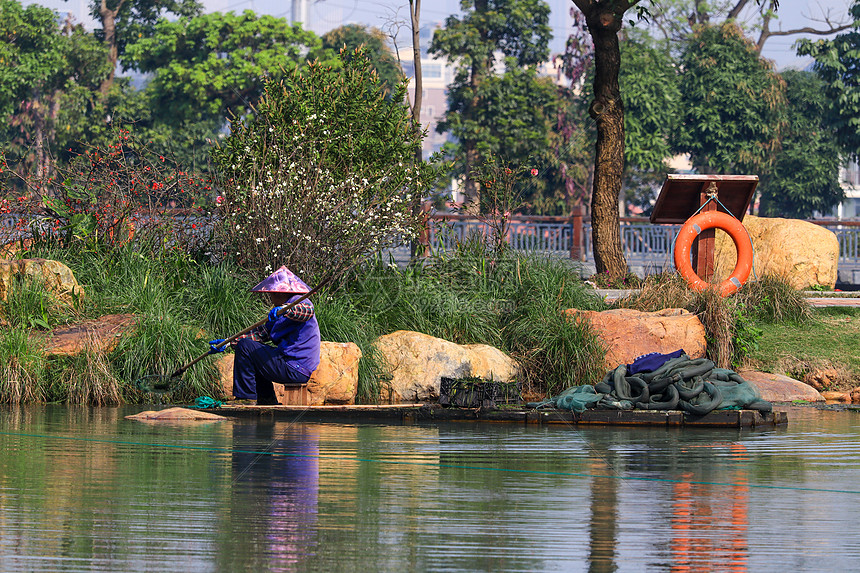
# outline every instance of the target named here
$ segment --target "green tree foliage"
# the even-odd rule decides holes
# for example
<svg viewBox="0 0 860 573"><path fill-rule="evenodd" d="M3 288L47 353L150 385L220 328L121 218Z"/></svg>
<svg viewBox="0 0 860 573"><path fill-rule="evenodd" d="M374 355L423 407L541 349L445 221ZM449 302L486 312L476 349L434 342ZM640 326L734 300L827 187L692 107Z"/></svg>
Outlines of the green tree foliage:
<svg viewBox="0 0 860 573"><path fill-rule="evenodd" d="M302 64L306 51L320 47L320 38L283 19L246 11L240 15L232 13L215 13L169 21L163 18L155 24L151 36L138 38L127 46L124 65L154 75L146 89L154 120L172 125L224 118L230 113L242 116L260 96L267 78L278 78Z"/></svg>
<svg viewBox="0 0 860 573"><path fill-rule="evenodd" d="M14 112L19 101L32 98L46 91L52 91L64 83L62 75L65 70L67 62L68 45L59 28L56 16L50 9L34 4L24 8L16 0L0 0L0 75L0 112L5 116Z"/></svg>
<svg viewBox="0 0 860 573"><path fill-rule="evenodd" d="M787 85L786 127L782 140L781 150L776 156L772 167L761 176L759 188L761 195L759 215L798 218L810 218L816 211L823 213L836 206L843 199L843 192L839 183L839 150L824 82L810 72L796 71L787 71L781 74Z"/></svg>
<svg viewBox="0 0 860 573"><path fill-rule="evenodd" d="M411 126L411 114L405 103L406 82L399 84L392 97L388 97L368 58L360 50L342 58L342 68L336 69L315 62L281 81L270 81L253 117L246 122L234 121L229 136L214 155L226 179L221 183L221 233L233 254L243 266L261 273L284 264L310 282L348 269L366 255L404 237L413 236L421 216L412 209L419 199L413 188L427 189L434 184L435 171L430 164L413 162L422 138Z"/></svg>
<svg viewBox="0 0 860 573"><path fill-rule="evenodd" d="M671 142L679 123L679 108L681 100L680 84L683 79L679 65L666 47L644 33L629 33L621 43L621 55L623 64L619 71L619 85L625 106L625 159L623 188L625 207L632 205L638 206L646 213L650 213L654 189L661 184L669 168L666 162L672 155Z"/></svg>
<svg viewBox="0 0 860 573"><path fill-rule="evenodd" d="M461 160L459 171L466 176L466 201L473 204L478 198L478 190L472 174L487 152L502 148L503 142L519 142L514 149L504 149L505 160L521 159L536 145L546 145L549 122L544 111L552 100L549 89L537 79L536 66L547 59L550 30L548 24L549 6L542 0L461 0L462 16L450 16L443 27L435 32L429 51L456 63L457 71L448 93L449 105L444 120L437 126L440 132L450 131L458 140L456 154ZM504 64L504 72L497 73L496 64Z"/></svg>
<svg viewBox="0 0 860 573"><path fill-rule="evenodd" d="M404 76L397 58L388 45L386 36L380 29L354 24L349 24L332 30L322 35L322 49L327 50L334 54L339 54L343 49L348 58L358 48L363 46L372 66L378 74L385 89L390 92L394 90ZM320 60L324 59L325 55L320 53Z"/></svg>
<svg viewBox="0 0 860 573"><path fill-rule="evenodd" d="M33 170L41 178L51 171L50 159L58 147L63 148L78 129L76 117L86 112L90 102L89 96L107 74L103 47L80 27L60 23L55 12L34 4L24 8L15 0L0 0L0 113L6 120L0 128L0 141L12 161L18 160L17 169L21 176Z"/></svg>
<svg viewBox="0 0 860 573"><path fill-rule="evenodd" d="M830 40L801 40L798 49L798 54L812 56L815 60L814 69L816 73L824 82L824 88L832 103L837 136L845 153L857 159L860 154L860 2L856 2L849 11L854 19L853 29Z"/></svg>
<svg viewBox="0 0 860 573"><path fill-rule="evenodd" d="M619 75L620 90L625 103L625 166L627 170L634 169L638 171L666 171L665 161L672 155L671 138L679 123L679 108L681 97L679 67L667 51L657 46L646 35L639 38L629 38L621 43L622 66Z"/></svg>
<svg viewBox="0 0 860 573"><path fill-rule="evenodd" d="M770 63L760 58L754 46L734 23L725 23L719 26L701 26L692 36L682 57L684 73L681 85L681 121L674 146L677 151L689 153L693 164L702 173L756 173L768 168L779 150L781 131L783 127L782 110L785 105L784 85Z"/></svg>
<svg viewBox="0 0 860 573"><path fill-rule="evenodd" d="M203 5L195 0L91 0L90 7L92 16L101 22L102 27L95 32L96 37L103 42L107 50L107 62L109 66L109 73L100 86L100 93L107 94L112 88L119 59L124 55L127 44L137 39L150 36L155 25L159 18L167 16L191 17L200 14Z"/></svg>

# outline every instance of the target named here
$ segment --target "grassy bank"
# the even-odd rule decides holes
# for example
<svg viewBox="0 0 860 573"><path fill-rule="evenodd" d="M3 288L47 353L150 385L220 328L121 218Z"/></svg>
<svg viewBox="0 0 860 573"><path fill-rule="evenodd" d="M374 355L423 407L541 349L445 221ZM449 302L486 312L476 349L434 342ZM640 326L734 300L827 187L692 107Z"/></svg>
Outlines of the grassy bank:
<svg viewBox="0 0 860 573"><path fill-rule="evenodd" d="M55 259L69 265L87 296L68 305L54 299L38 285L21 281L1 309L8 326L0 337L0 401L18 403L41 401L92 404L162 401L189 401L200 395L219 396L217 373L210 358L184 373L180 383L167 394L153 394L147 377L168 375L206 350L208 340L230 336L265 316L264 299L247 291L262 277L252 276L226 261L215 265L172 248L142 252L124 248L101 251L92 248L62 249L38 243L19 257ZM525 366L523 385L530 394L551 394L575 384L591 383L602 377L602 351L589 329L564 319L560 311L567 308L600 309L605 305L579 280L579 271L566 261L491 251L480 241L467 241L452 253L423 260L420 265L402 269L380 258L355 269L339 283L314 297L323 340L357 343L364 353L360 366L359 401L375 402L385 372L372 344L378 336L401 329L418 331L462 344L477 343L491 344L511 354ZM47 358L30 334L117 312L138 316L138 329L108 355L89 352L73 358Z"/></svg>
<svg viewBox="0 0 860 573"><path fill-rule="evenodd" d="M143 252L127 247L104 250L82 247L61 249L39 243L19 257L55 259L69 265L87 296L68 305L54 299L40 286L21 281L1 309L7 325L0 336L0 402L55 402L96 405L135 402L185 402L204 394L220 398L218 375L212 357L189 369L168 393L152 393L150 377L168 375L208 349L208 340L230 336L263 318L267 309L263 298L247 290L261 279L226 261L215 264L177 249L153 249ZM389 260L375 259L351 271L337 284L314 296L323 341L354 342L362 349L357 400L368 404L377 400L386 372L373 344L377 337L398 330L414 330L461 344L484 343L502 349L523 364L523 390L531 396L553 395L573 385L591 384L603 377L603 352L595 336L586 326L564 319L564 309L603 310L607 306L580 280L579 270L569 261L495 250L480 241L468 240L449 253L436 255L407 268L399 268ZM739 295L724 299L710 293L694 294L676 274L648 278L639 293L617 304L645 311L681 306L699 315L707 330L709 357L727 367L749 366L799 377L814 368L831 366L842 369L846 385L860 376L860 317L854 310L832 309L813 313L800 294L778 278L766 277L746 285ZM139 327L107 355L91 351L75 357L48 358L30 334L118 312L136 315Z"/></svg>
<svg viewBox="0 0 860 573"><path fill-rule="evenodd" d="M814 310L811 319L802 323L789 321L774 323L760 323L761 335L756 348L751 351L747 359L747 365L766 371L787 375L801 380L809 374L824 370L831 370L832 386L825 389L846 390L860 385L860 308L828 307Z"/></svg>

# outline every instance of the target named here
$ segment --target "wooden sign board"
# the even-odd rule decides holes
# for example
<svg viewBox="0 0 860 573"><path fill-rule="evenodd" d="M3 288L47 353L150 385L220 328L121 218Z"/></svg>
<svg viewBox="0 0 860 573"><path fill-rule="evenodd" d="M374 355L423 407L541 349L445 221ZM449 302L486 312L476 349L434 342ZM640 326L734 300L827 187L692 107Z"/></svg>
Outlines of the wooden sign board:
<svg viewBox="0 0 860 573"><path fill-rule="evenodd" d="M747 211L758 181L758 175L713 175L669 174L659 194L650 219L651 223L672 224L682 224L698 210L707 199L708 192L716 191L718 200L727 208L724 209L717 204L717 210L724 211L728 209L729 213L742 221ZM704 193L705 199L701 199Z"/></svg>
<svg viewBox="0 0 860 573"><path fill-rule="evenodd" d="M672 224L683 224L704 205L703 211L724 211L742 221L748 208L758 182L758 175L703 175L669 174L659 194L650 219L651 223ZM709 229L702 232L695 241L692 250L692 266L701 280L710 281L714 276L715 229ZM712 197L716 197L718 201L708 201Z"/></svg>

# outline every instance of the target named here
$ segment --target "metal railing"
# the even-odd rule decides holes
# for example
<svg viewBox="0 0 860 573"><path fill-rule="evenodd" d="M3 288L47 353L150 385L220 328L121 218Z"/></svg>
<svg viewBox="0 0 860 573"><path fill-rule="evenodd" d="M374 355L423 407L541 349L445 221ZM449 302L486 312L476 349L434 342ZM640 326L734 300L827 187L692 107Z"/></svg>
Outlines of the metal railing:
<svg viewBox="0 0 860 573"><path fill-rule="evenodd" d="M571 258L583 262L592 262L591 221L579 214L568 217L549 217L527 216L513 218L506 226L505 241L515 250L542 253ZM673 241L681 225L652 225L647 218L620 218L621 239L626 258L631 265L645 265L660 269L670 264ZM436 215L428 218L428 241L431 248L438 251L451 248L458 241L463 241L473 232L488 237L492 235L491 225L477 219L459 215ZM860 221L810 220L832 231L836 235L840 249L839 264L860 271ZM25 231L27 219L23 214L5 213L0 216L0 239L11 240ZM211 233L212 220L207 216L184 211L173 217L185 227L195 226L201 240ZM401 251L405 248L408 254L408 245L395 250ZM195 234L194 229L186 229L191 235Z"/></svg>
<svg viewBox="0 0 860 573"><path fill-rule="evenodd" d="M570 253L572 248L581 246L582 260L588 260L592 257L591 224L588 220L583 221L581 234L578 244L573 222L556 217L546 219L532 217L526 220L513 220L507 225L506 242L515 250L562 254ZM681 225L653 225L645 218L622 218L620 228L623 248L628 257L644 257L665 256L671 253L674 239ZM450 247L454 240L462 241L471 233L479 233L489 237L492 231L489 225L475 219L431 218L429 222L431 247L435 249ZM860 221L847 221L810 220L814 223L829 229L836 235L840 248L840 261L860 263Z"/></svg>

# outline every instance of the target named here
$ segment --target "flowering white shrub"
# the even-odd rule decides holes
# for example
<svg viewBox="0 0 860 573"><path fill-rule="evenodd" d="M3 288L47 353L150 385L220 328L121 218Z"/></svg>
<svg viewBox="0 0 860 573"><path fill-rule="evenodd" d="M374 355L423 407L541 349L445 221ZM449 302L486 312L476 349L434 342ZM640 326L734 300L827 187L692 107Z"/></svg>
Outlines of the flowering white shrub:
<svg viewBox="0 0 860 573"><path fill-rule="evenodd" d="M343 272L368 254L414 236L421 216L416 206L435 179L438 169L432 165L414 160L421 147L422 134L413 129L405 102L405 82L391 95L385 93L379 80L361 50L343 60L343 68L335 70L313 63L287 80L269 83L252 119L233 122L231 134L214 154L222 175L220 202L220 232L231 253L243 266L264 273L285 265L310 282L334 272Z"/></svg>

